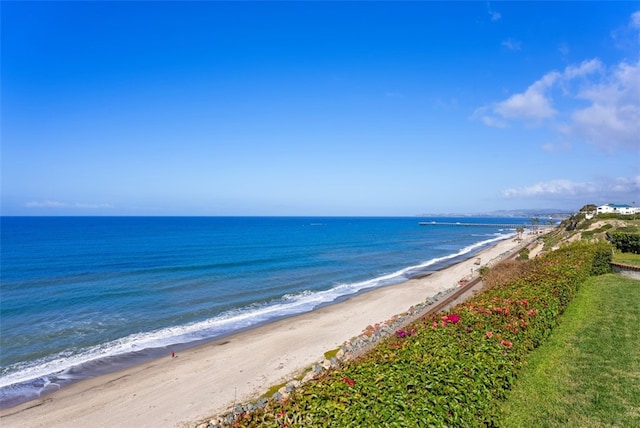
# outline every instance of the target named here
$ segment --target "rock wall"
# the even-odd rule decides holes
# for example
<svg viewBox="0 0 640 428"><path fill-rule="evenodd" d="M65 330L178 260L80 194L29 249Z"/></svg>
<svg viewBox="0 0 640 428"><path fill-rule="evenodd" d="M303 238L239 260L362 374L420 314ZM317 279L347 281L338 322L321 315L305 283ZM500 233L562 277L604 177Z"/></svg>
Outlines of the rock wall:
<svg viewBox="0 0 640 428"><path fill-rule="evenodd" d="M617 263L611 263L612 271L627 277L640 280L640 267L628 265Z"/></svg>

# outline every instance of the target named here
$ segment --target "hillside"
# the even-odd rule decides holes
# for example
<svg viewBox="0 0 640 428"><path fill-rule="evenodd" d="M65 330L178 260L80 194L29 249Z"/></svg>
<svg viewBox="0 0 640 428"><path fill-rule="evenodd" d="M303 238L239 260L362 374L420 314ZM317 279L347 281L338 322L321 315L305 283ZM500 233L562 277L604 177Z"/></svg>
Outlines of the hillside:
<svg viewBox="0 0 640 428"><path fill-rule="evenodd" d="M557 248L562 243L568 243L583 240L607 240L607 233L618 232L627 232L640 233L640 216L627 216L604 214L588 219L585 215L580 213L572 216L563 221L558 227L542 237L545 251Z"/></svg>

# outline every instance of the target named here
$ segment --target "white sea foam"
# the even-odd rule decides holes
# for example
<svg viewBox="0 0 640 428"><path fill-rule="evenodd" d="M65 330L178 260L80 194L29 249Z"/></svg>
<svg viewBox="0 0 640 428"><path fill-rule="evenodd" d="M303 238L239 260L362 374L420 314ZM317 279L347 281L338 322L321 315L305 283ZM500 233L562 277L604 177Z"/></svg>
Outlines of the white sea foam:
<svg viewBox="0 0 640 428"><path fill-rule="evenodd" d="M154 331L137 333L74 353L64 352L53 357L32 362L19 364L7 368L0 378L0 388L37 379L41 379L45 387L49 382L49 376L54 375L61 380L67 377L70 369L93 361L152 348L159 348L213 338L242 329L254 326L276 319L310 311L319 306L331 303L341 298L369 289L400 282L408 278L412 272L422 271L431 266L461 257L491 243L511 237L514 234L495 234L492 238L475 243L447 256L431 259L420 264L404 268L397 271L364 281L345 284L337 284L328 290L316 291L305 291L300 293L284 295L280 300L267 304L250 306L242 309L232 310L210 319L190 324L165 328Z"/></svg>

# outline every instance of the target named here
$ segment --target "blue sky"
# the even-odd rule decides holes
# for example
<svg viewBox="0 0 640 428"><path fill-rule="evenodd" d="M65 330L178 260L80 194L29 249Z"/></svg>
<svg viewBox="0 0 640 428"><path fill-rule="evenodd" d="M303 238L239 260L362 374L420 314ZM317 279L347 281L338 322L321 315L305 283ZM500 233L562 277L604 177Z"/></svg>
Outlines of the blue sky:
<svg viewBox="0 0 640 428"><path fill-rule="evenodd" d="M136 2L1 2L2 140L2 215L411 215L423 213L473 213L504 209L549 208L576 210L586 203L640 203L640 2Z"/></svg>

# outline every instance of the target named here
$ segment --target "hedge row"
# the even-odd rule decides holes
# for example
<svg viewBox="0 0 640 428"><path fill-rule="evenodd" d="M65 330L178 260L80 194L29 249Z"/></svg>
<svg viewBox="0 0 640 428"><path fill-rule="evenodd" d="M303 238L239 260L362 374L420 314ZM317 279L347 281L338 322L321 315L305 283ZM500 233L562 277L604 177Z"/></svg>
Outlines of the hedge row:
<svg viewBox="0 0 640 428"><path fill-rule="evenodd" d="M608 238L613 245L621 252L629 253L640 254L640 233L616 231L608 234Z"/></svg>
<svg viewBox="0 0 640 428"><path fill-rule="evenodd" d="M504 285L496 286L457 306L449 312L424 317L382 342L361 359L348 362L341 369L332 371L298 389L284 402L271 402L259 411L244 415L236 422L237 426L272 426L356 427L367 426L409 427L444 426L499 426L497 411L498 401L504 399L527 355L549 335L560 315L577 292L579 286L588 276L609 270L602 261L611 255L611 247L601 244L588 244L579 242L544 255L528 262L530 267L521 277Z"/></svg>

